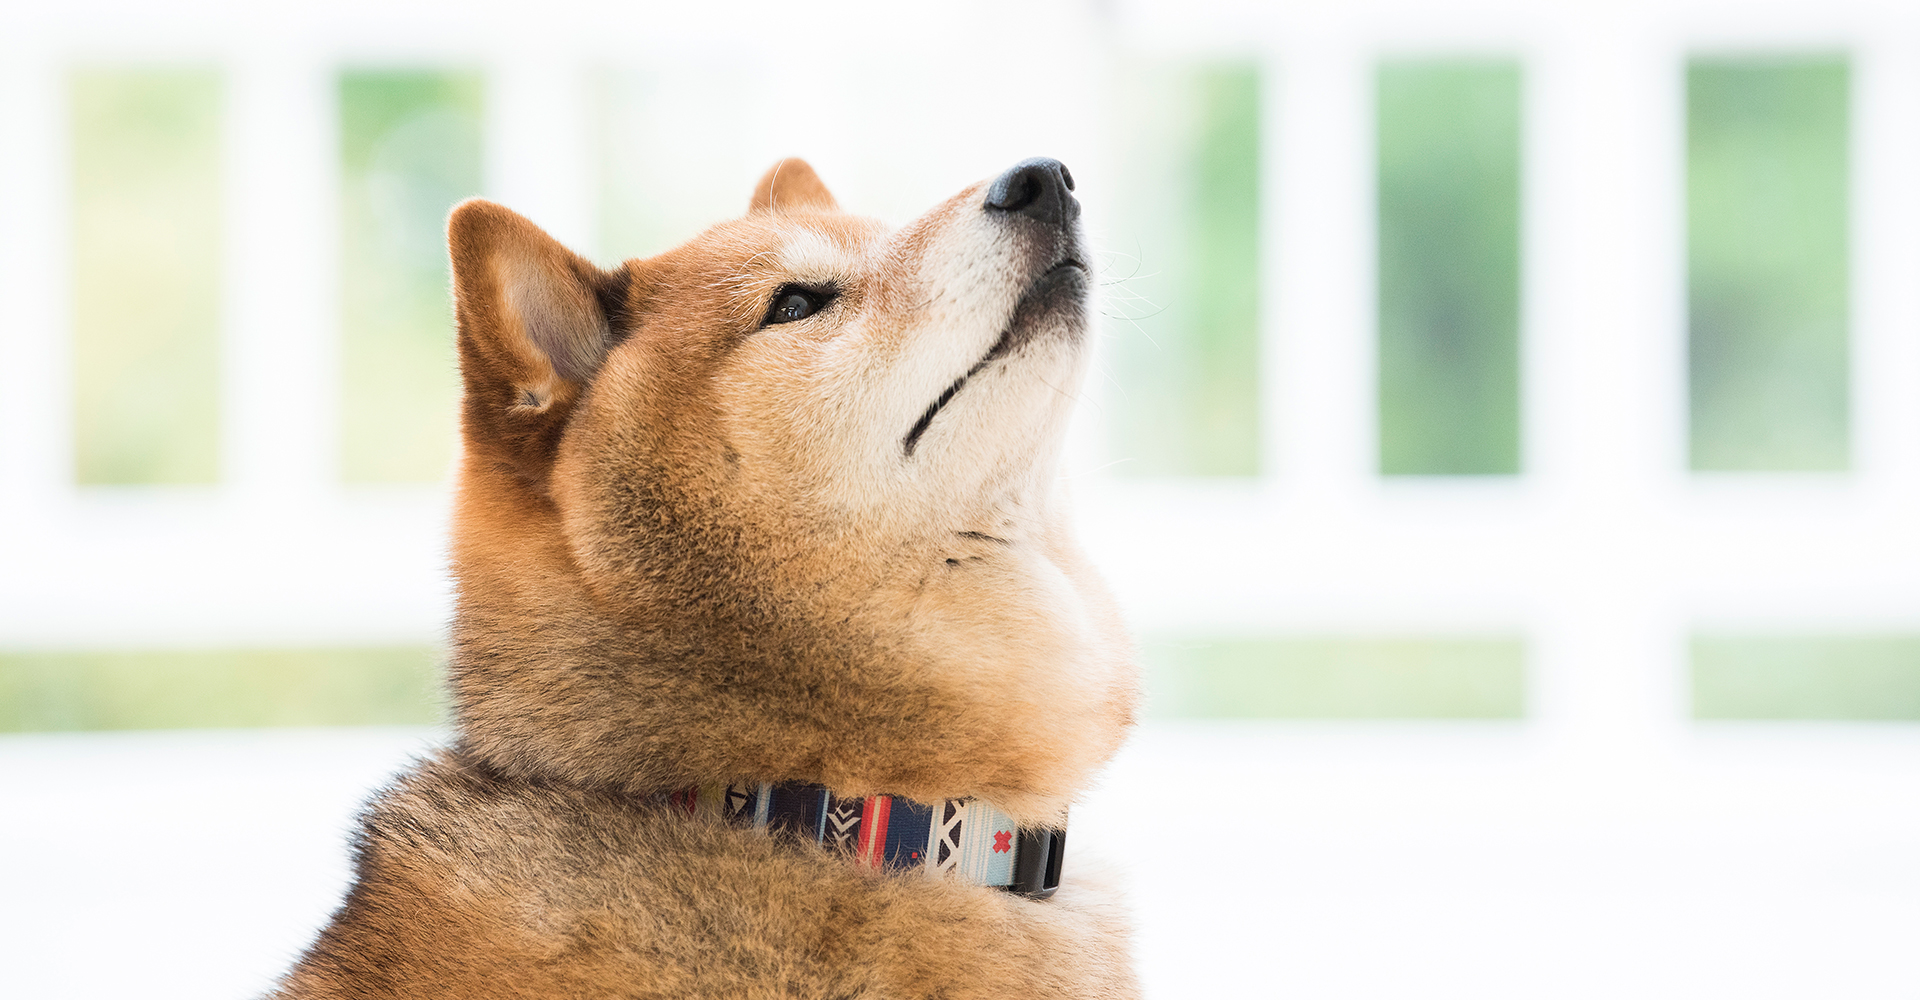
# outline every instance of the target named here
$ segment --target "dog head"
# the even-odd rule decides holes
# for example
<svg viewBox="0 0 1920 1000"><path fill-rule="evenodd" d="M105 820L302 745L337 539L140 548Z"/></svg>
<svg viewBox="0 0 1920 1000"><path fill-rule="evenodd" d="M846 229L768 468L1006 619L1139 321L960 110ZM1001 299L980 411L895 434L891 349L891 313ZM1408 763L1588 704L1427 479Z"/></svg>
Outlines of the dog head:
<svg viewBox="0 0 1920 1000"><path fill-rule="evenodd" d="M788 159L763 178L746 213L666 253L603 272L504 207L477 200L459 206L449 222L463 381L463 457L453 544L460 603L454 630L454 684L463 740L496 767L641 791L728 780L815 780L843 793L988 798L1023 820L1051 820L1120 742L1136 701L1130 648L1107 595L1069 537L1057 468L1061 437L1087 361L1089 276L1069 174L1057 161L1033 160L967 189L898 231L842 212L806 163Z"/></svg>

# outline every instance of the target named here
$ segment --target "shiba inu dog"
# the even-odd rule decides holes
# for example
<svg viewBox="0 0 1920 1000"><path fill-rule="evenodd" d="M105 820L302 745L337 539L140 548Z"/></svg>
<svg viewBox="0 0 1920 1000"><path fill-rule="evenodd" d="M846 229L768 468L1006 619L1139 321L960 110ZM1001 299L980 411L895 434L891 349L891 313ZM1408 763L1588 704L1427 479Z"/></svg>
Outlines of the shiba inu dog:
<svg viewBox="0 0 1920 1000"><path fill-rule="evenodd" d="M747 214L664 254L602 271L506 208L477 199L458 206L449 221L464 398L452 561L459 589L450 660L458 738L375 797L357 837L357 879L339 912L275 994L287 998L460 997L1133 997L1125 916L1110 889L1062 856L1067 806L1120 744L1135 712L1136 670L1115 607L1071 537L1056 465L1065 423L1087 360L1089 275L1071 176L1057 160L1031 160L962 192L898 231L845 213L805 162L783 160L760 181Z"/></svg>

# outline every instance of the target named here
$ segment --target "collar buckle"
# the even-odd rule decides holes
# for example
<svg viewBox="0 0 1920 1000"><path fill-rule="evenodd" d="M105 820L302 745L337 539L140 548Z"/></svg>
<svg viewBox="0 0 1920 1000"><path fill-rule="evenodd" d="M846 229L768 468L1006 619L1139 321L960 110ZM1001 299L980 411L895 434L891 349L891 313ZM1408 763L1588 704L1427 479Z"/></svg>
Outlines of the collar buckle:
<svg viewBox="0 0 1920 1000"><path fill-rule="evenodd" d="M1065 829L1037 828L1024 827L1020 830L1012 884L1006 885L1005 890L1033 899L1043 900L1053 896L1060 884L1066 836Z"/></svg>

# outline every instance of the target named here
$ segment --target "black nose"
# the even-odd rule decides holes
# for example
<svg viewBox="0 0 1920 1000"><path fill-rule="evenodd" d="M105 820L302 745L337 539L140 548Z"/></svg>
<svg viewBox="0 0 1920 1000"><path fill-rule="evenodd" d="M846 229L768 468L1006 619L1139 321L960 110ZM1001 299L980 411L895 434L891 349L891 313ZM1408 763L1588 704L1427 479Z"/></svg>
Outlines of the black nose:
<svg viewBox="0 0 1920 1000"><path fill-rule="evenodd" d="M1059 226L1077 219L1081 207L1071 194L1074 184L1071 174L1060 161L1049 158L1030 158L1017 164L994 180L988 189L985 204L986 209L1022 214L1047 225Z"/></svg>

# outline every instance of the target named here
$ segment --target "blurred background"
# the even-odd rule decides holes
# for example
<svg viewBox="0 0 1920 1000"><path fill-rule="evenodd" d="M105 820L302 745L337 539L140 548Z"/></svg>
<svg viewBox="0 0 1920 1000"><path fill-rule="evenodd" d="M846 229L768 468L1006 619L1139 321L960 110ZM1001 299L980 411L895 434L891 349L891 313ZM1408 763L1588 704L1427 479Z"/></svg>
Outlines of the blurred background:
<svg viewBox="0 0 1920 1000"><path fill-rule="evenodd" d="M1141 971L1151 996L1915 996L1920 984L1920 220L1920 15L1896 1L1382 0L657 5L82 0L0 8L0 971L0 993L17 997L252 996L288 965L340 897L352 811L385 776L443 735L444 536L457 390L441 223L461 197L497 198L603 264L660 251L741 210L758 175L779 156L808 157L847 208L899 222L1028 155L1059 156L1075 173L1103 278L1099 348L1071 441L1084 538L1129 611L1149 676L1147 723L1074 817L1075 857L1105 857L1134 892Z"/></svg>

